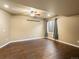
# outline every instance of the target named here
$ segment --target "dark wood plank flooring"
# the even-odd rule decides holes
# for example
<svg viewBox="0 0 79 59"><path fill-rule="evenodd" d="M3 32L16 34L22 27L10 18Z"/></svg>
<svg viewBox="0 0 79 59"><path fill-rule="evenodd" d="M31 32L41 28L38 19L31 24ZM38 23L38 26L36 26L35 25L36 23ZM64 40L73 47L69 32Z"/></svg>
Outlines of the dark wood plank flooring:
<svg viewBox="0 0 79 59"><path fill-rule="evenodd" d="M50 40L46 39L40 39L36 40L33 40L20 42L12 43L0 49L0 59L79 59L79 48L76 48L71 46L65 45L65 44Z"/></svg>

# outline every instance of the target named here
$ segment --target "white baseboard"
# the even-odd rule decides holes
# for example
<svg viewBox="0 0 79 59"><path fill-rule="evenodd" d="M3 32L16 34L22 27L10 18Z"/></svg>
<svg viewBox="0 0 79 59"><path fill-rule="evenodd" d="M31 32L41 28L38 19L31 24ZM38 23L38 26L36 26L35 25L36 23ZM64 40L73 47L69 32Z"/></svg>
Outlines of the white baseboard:
<svg viewBox="0 0 79 59"><path fill-rule="evenodd" d="M18 40L10 41L13 42L17 42L26 41L31 40L35 40L43 38L44 37L36 37L34 38L23 38Z"/></svg>
<svg viewBox="0 0 79 59"><path fill-rule="evenodd" d="M69 43L59 40L55 40L51 38L47 38L51 40L52 40L65 44L78 48L79 48L79 46L78 46L74 44Z"/></svg>
<svg viewBox="0 0 79 59"><path fill-rule="evenodd" d="M35 40L45 38L43 37L35 37L37 38L33 38L23 39L18 40L20 39L14 41L10 41L1 46L0 47L1 48L2 48L11 43L24 41Z"/></svg>
<svg viewBox="0 0 79 59"><path fill-rule="evenodd" d="M2 48L11 43L12 42L8 42L0 46L0 48Z"/></svg>
<svg viewBox="0 0 79 59"><path fill-rule="evenodd" d="M36 38L32 38L24 39L20 40L10 41L1 46L0 47L1 48L2 48L11 43L16 42L26 41L39 39L40 39L45 37L38 37ZM63 41L57 40L51 39L53 38L47 38L61 43L63 43L74 47L79 48L79 46L69 43Z"/></svg>

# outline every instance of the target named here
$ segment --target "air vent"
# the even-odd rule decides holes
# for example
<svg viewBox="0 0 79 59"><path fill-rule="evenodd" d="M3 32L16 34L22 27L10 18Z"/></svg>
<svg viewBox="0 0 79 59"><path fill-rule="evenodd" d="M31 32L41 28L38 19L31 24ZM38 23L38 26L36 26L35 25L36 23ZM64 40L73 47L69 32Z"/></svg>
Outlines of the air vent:
<svg viewBox="0 0 79 59"><path fill-rule="evenodd" d="M28 19L27 21L39 22L41 21L38 20L32 20Z"/></svg>

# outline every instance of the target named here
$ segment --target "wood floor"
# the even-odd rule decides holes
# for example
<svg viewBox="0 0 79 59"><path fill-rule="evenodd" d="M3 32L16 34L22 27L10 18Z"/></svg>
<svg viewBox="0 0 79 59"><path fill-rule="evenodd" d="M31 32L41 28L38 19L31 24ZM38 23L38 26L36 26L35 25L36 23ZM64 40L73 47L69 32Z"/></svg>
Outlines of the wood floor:
<svg viewBox="0 0 79 59"><path fill-rule="evenodd" d="M39 40L34 40L26 41L22 42L12 43L0 49L0 59L79 59L79 48L76 48L71 46L65 45L65 44L50 40L46 39L37 39Z"/></svg>

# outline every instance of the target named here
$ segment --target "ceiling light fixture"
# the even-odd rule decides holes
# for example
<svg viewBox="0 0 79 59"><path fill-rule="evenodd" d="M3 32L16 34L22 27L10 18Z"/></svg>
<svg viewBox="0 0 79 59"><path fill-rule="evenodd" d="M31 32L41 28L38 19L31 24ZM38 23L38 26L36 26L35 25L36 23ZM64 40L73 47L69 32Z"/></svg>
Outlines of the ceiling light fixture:
<svg viewBox="0 0 79 59"><path fill-rule="evenodd" d="M34 14L29 14L34 17L36 15Z"/></svg>
<svg viewBox="0 0 79 59"><path fill-rule="evenodd" d="M51 17L51 14L47 14L48 17Z"/></svg>
<svg viewBox="0 0 79 59"><path fill-rule="evenodd" d="M35 15L35 9L34 8L30 8L28 11L28 12L30 15L30 16L34 17Z"/></svg>
<svg viewBox="0 0 79 59"><path fill-rule="evenodd" d="M9 7L6 3L4 6L5 8L9 8Z"/></svg>

